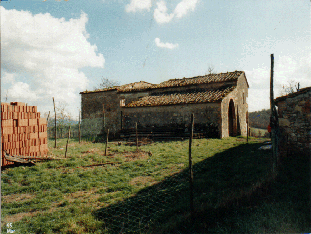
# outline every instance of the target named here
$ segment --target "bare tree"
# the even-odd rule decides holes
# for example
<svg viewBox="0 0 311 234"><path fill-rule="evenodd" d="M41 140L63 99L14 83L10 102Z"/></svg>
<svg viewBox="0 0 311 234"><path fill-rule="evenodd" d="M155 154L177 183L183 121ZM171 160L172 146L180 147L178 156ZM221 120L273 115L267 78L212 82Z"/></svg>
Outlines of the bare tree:
<svg viewBox="0 0 311 234"><path fill-rule="evenodd" d="M71 115L67 110L66 112L67 104L64 102L59 102L56 108L57 114L57 121L59 126L62 127L66 125L70 125Z"/></svg>
<svg viewBox="0 0 311 234"><path fill-rule="evenodd" d="M206 75L211 74L215 74L214 69L215 68L214 65L210 64L208 67L208 73L206 73Z"/></svg>
<svg viewBox="0 0 311 234"><path fill-rule="evenodd" d="M67 108L67 104L64 102L58 102L55 109L56 109L56 116L57 130L58 132L60 129L60 134L63 135L63 130L67 129L71 124L72 117L70 113L66 110ZM50 117L48 120L48 127L53 128L54 126L55 117ZM44 116L47 116L47 113L45 113Z"/></svg>
<svg viewBox="0 0 311 234"><path fill-rule="evenodd" d="M114 80L109 80L111 79L105 78L103 77L100 84L96 87L94 87L95 92L97 90L110 88L116 86L120 85L119 84L119 82Z"/></svg>
<svg viewBox="0 0 311 234"><path fill-rule="evenodd" d="M5 100L6 103L8 100L8 88L7 90Z"/></svg>
<svg viewBox="0 0 311 234"><path fill-rule="evenodd" d="M300 89L300 85L299 82L296 82L296 83L292 80L287 82L289 83L282 86L281 94L280 92L281 96L289 95L288 94L296 92Z"/></svg>

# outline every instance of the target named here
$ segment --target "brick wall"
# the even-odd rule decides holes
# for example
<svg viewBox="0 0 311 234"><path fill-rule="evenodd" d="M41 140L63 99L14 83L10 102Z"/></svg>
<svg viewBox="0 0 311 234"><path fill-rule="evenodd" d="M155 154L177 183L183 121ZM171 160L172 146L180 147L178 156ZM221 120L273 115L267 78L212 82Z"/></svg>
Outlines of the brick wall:
<svg viewBox="0 0 311 234"><path fill-rule="evenodd" d="M311 88L308 88L296 93L289 95L286 97L277 98L276 100L278 108L279 121L280 133L280 144L279 148L281 156L285 156L294 154L298 153L309 154L311 153L311 105L310 107L311 99Z"/></svg>
<svg viewBox="0 0 311 234"><path fill-rule="evenodd" d="M45 118L40 118L40 112L37 112L37 106L27 106L23 103L19 102L11 102L10 104L6 103L1 103L1 132L2 154L1 166L9 165L14 163L6 161L4 157L4 149L11 155L36 156L40 156L46 155L48 151L47 142L47 123Z"/></svg>

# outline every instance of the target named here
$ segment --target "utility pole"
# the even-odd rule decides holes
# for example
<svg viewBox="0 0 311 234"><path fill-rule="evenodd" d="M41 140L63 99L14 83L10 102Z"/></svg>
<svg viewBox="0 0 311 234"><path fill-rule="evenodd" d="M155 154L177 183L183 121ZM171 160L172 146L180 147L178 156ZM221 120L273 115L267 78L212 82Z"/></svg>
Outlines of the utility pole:
<svg viewBox="0 0 311 234"><path fill-rule="evenodd" d="M272 152L273 153L272 156L273 163L272 164L272 171L275 176L276 173L276 166L278 150L278 136L277 132L278 128L278 119L274 101L273 85L274 65L274 56L275 55L271 54L271 64L270 83L270 105L271 113L270 120L271 132Z"/></svg>

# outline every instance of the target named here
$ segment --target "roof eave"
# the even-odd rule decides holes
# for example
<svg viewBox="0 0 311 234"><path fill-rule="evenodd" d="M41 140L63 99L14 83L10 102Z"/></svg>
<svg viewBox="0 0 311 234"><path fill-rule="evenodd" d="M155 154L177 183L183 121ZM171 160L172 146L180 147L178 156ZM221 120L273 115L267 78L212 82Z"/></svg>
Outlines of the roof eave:
<svg viewBox="0 0 311 234"><path fill-rule="evenodd" d="M168 106L182 105L193 104L201 104L216 103L220 103L222 102L222 98L221 100L210 101L206 102L194 102L184 103L168 104L153 105L137 106L125 106L121 108L132 108L147 107L153 107Z"/></svg>

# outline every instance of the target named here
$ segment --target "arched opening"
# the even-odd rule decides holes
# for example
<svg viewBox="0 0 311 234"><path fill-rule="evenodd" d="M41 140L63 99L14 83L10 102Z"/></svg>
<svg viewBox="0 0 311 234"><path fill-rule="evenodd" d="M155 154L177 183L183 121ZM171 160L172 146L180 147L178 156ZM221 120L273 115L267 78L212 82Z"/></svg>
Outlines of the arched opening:
<svg viewBox="0 0 311 234"><path fill-rule="evenodd" d="M235 112L234 103L232 99L231 99L229 103L228 119L229 123L229 136L234 136L236 135L235 126Z"/></svg>
<svg viewBox="0 0 311 234"><path fill-rule="evenodd" d="M238 105L237 108L237 136L240 136L241 134L241 129L239 116Z"/></svg>

